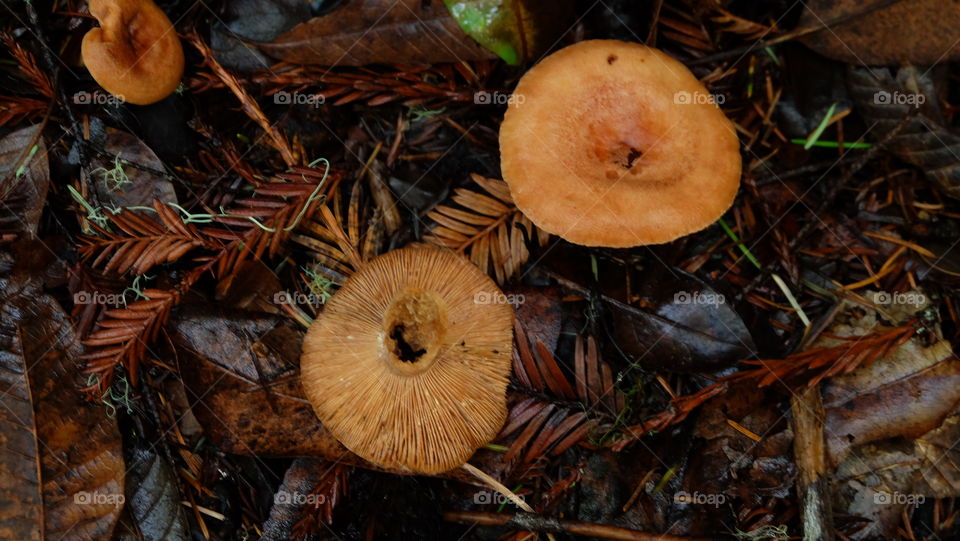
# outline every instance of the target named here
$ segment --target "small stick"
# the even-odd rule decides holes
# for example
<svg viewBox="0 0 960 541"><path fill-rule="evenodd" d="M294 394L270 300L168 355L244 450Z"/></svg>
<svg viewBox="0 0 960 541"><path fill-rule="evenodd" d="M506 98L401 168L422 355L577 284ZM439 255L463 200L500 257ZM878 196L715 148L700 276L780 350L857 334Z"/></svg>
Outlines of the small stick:
<svg viewBox="0 0 960 541"><path fill-rule="evenodd" d="M579 535L626 541L709 541L704 538L679 537L667 534L655 534L611 526L586 522L552 519L529 513L519 513L515 515L480 512L463 511L445 512L444 520L465 524L476 524L490 526L503 526L528 531Z"/></svg>
<svg viewBox="0 0 960 541"><path fill-rule="evenodd" d="M485 484L500 493L518 507L530 513L536 512L523 500L501 483L488 474L468 463L464 463L462 468L476 477Z"/></svg>
<svg viewBox="0 0 960 541"><path fill-rule="evenodd" d="M816 385L793 396L791 400L792 424L795 435L794 450L798 472L797 489L800 498L801 518L804 541L833 541L835 537L833 531L833 524L824 436L824 414L819 385Z"/></svg>
<svg viewBox="0 0 960 541"><path fill-rule="evenodd" d="M485 472L468 463L463 463L462 468L490 487L498 492L511 501L513 504L534 516L539 516L535 512L532 507L501 483ZM552 541L556 541L552 533L547 533L548 538Z"/></svg>

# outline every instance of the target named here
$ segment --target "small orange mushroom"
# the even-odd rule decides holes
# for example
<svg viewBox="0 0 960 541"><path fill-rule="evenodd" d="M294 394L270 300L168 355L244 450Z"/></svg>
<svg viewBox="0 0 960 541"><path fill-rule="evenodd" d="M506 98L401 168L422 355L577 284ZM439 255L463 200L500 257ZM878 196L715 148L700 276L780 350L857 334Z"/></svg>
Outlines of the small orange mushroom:
<svg viewBox="0 0 960 541"><path fill-rule="evenodd" d="M99 20L101 26L90 30L84 37L81 47L82 58L94 79L107 91L127 102L144 105L159 101L171 94L179 85L184 70L184 57L181 43L173 26L166 14L150 0L90 0L90 13Z"/></svg>
<svg viewBox="0 0 960 541"><path fill-rule="evenodd" d="M343 445L361 457L380 467L434 475L463 465L477 449L495 438L506 418L506 388L511 368L513 311L509 304L496 302L505 297L486 275L464 258L446 250L422 246L399 249L371 260L354 273L327 303L323 312L306 333L301 358L301 383L320 420Z"/></svg>
<svg viewBox="0 0 960 541"><path fill-rule="evenodd" d="M736 132L701 82L686 67L660 51L639 44L610 40L582 41L554 53L529 70L519 81L500 129L501 170L519 209L541 228L574 243L590 246L624 247L663 243L705 228L722 216L735 199L741 174L741 160Z"/></svg>

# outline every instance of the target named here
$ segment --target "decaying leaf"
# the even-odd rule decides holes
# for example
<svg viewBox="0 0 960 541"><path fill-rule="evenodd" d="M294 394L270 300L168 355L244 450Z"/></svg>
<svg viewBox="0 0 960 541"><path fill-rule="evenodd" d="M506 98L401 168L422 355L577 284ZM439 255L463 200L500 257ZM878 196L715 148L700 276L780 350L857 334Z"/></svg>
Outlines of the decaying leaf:
<svg viewBox="0 0 960 541"><path fill-rule="evenodd" d="M435 63L485 59L494 56L463 32L441 2L427 3L420 0L359 0L298 25L269 43L262 43L257 46L265 53L288 62L331 66L362 65L378 63Z"/></svg>
<svg viewBox="0 0 960 541"><path fill-rule="evenodd" d="M528 286L516 286L503 288L508 300L512 298L515 302L515 317L523 326L531 340L542 342L550 352L556 350L561 331L563 310L562 304L560 300L562 293L560 287L542 288Z"/></svg>
<svg viewBox="0 0 960 541"><path fill-rule="evenodd" d="M833 465L841 462L855 446L895 437L915 438L936 428L960 403L960 362L954 356L949 342L943 339L938 329L932 329L932 345L924 345L924 336L916 336L894 348L888 354L849 373L836 375L823 385L822 394L825 413L825 436L829 455ZM875 331L881 323L877 311L857 309L858 305L847 302L846 307L826 336L814 344L814 348L841 345L843 340L867 335ZM926 296L920 292L906 293L919 302L913 308L918 311L926 307ZM895 310L889 317L903 317L899 324L911 316L913 310L905 311L896 305ZM851 349L856 343L849 342Z"/></svg>
<svg viewBox="0 0 960 541"><path fill-rule="evenodd" d="M847 80L850 91L854 98L857 108L867 123L873 126L870 135L873 140L884 140L905 118L907 123L888 144L888 148L901 159L919 168L947 195L954 198L960 197L960 135L948 126L941 103L941 95L933 79L945 73L907 66L894 71L886 68L875 68L849 67Z"/></svg>
<svg viewBox="0 0 960 541"><path fill-rule="evenodd" d="M172 323L171 337L177 349L180 368L187 391L188 401L202 400L192 409L206 434L225 452L263 456L328 456L335 459L347 452L321 424L301 392L298 367L302 333L283 324L277 316L229 313L219 310L187 307L180 312Z"/></svg>
<svg viewBox="0 0 960 541"><path fill-rule="evenodd" d="M960 58L956 30L960 25L960 3L940 0L905 0L894 2L887 0L872 0L868 2L857 0L813 0L804 4L806 8L798 24L800 28L824 26L825 22L848 16L850 19L802 38L802 42L822 55L852 64L865 65L911 64L928 65Z"/></svg>
<svg viewBox="0 0 960 541"><path fill-rule="evenodd" d="M4 240L9 241L21 234L26 234L31 237L35 235L46 197L50 179L47 149L40 131L41 125L34 125L15 131L0 140L0 200L3 204L0 208L0 243Z"/></svg>
<svg viewBox="0 0 960 541"><path fill-rule="evenodd" d="M130 531L123 528L128 525L122 521L117 528L116 536L125 541L186 541L190 538L175 474L172 468L156 450L146 446L137 446L127 452L126 511L130 516Z"/></svg>
<svg viewBox="0 0 960 541"><path fill-rule="evenodd" d="M177 199L172 183L167 179L125 163L128 162L163 173L165 165L148 146L134 135L108 127L104 147L107 154L114 156L113 160L103 157L92 160L92 183L101 204L114 208L121 207L150 206L155 199L163 203L176 203Z"/></svg>
<svg viewBox="0 0 960 541"><path fill-rule="evenodd" d="M695 277L676 270L677 283L673 292L664 291L674 298L667 297L653 310L643 310L611 298L604 298L604 304L610 313L614 337L623 350L634 357L635 362L649 368L676 371L713 371L729 366L737 360L752 357L755 349L751 335L738 314L726 301L726 297Z"/></svg>
<svg viewBox="0 0 960 541"><path fill-rule="evenodd" d="M764 405L776 401L776 393L759 391L749 384L741 384L704 409L694 422L692 447L684 453L689 459L676 461L680 469L677 474L681 477L673 494L674 516L689 525L686 535L708 535L722 529L722 525L716 522L724 509L752 508L762 505L771 516L782 506L788 507L798 470L792 456L793 433L778 411ZM707 497L706 501L690 498L690 494L701 494Z"/></svg>
<svg viewBox="0 0 960 541"><path fill-rule="evenodd" d="M182 309L172 322L171 339L176 348L179 367L190 403L200 400L192 410L210 440L224 452L268 458L283 457L307 457L324 459L375 470L383 470L361 459L343 447L321 423L303 394L299 379L299 359L304 332L292 328L280 317L264 314L236 312L201 306L190 306ZM459 469L444 475L473 482L473 477Z"/></svg>
<svg viewBox="0 0 960 541"><path fill-rule="evenodd" d="M0 417L5 425L2 434L4 452L0 458L0 536L4 539L41 540L46 539L83 540L109 538L123 506L124 466L117 423L93 404L85 403L79 388L82 382L78 361L82 350L68 317L53 298L42 292L36 282L20 273L0 278L0 366L5 393L0 398Z"/></svg>
<svg viewBox="0 0 960 541"><path fill-rule="evenodd" d="M892 536L900 521L902 509L921 503L923 498L960 496L960 469L952 448L960 434L957 423L960 400L960 362L953 353L950 343L942 337L939 326L934 326L894 348L886 355L847 374L833 377L821 386L825 413L824 434L830 463L836 466L835 507L851 515L869 519L868 523L852 526L851 538L858 539ZM879 325L880 313L848 303L836 322L818 345L836 345L839 338L867 335ZM881 305L884 315L900 325L928 305L923 292L913 291L897 295L917 302ZM882 296L872 294L873 299L888 300Z"/></svg>
<svg viewBox="0 0 960 541"><path fill-rule="evenodd" d="M592 267L590 254L579 248L561 244L551 248L542 260L562 285L587 298L597 299L597 310L607 312L604 320L618 349L644 368L681 372L708 372L728 367L737 361L753 357L756 349L750 332L726 296L695 276L676 268L662 267L655 263L660 273L652 278L636 271L638 267L612 258L596 258L596 272Z"/></svg>
<svg viewBox="0 0 960 541"><path fill-rule="evenodd" d="M311 532L316 530L318 520L331 524L333 510L340 499L345 494L349 468L341 464L315 459L295 459L287 470L282 483L274 497L274 504L264 525L261 541L281 541L306 538L302 535L296 535L302 531Z"/></svg>

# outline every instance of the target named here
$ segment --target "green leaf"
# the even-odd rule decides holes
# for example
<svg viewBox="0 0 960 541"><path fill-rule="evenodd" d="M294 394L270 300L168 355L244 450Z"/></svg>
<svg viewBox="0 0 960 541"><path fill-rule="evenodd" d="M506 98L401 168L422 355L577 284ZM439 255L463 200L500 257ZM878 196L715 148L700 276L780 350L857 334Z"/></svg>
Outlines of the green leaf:
<svg viewBox="0 0 960 541"><path fill-rule="evenodd" d="M560 33L566 29L566 24L572 11L572 2L568 0L560 0L546 9L529 0L444 0L451 14L463 31L483 46L497 55L510 65L517 65L526 60L534 60L555 42Z"/></svg>

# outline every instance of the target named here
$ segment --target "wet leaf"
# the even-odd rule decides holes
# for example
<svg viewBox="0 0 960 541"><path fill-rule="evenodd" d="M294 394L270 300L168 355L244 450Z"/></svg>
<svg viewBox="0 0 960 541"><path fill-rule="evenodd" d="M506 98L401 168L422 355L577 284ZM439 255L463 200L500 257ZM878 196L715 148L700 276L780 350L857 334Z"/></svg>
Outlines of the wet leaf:
<svg viewBox="0 0 960 541"><path fill-rule="evenodd" d="M461 30L446 8L439 1L431 4L416 0L360 0L340 7L327 14L298 25L269 43L262 43L257 46L264 52L287 62L333 66L362 65L377 63L436 63L491 58L492 54L485 50Z"/></svg>
<svg viewBox="0 0 960 541"><path fill-rule="evenodd" d="M262 54L243 40L269 41L298 24L310 19L310 4L294 0L234 0L225 4L219 22L211 27L211 45L219 62L230 69L247 70L270 68L270 61Z"/></svg>
<svg viewBox="0 0 960 541"><path fill-rule="evenodd" d="M105 538L110 535L122 509L124 472L120 438L115 421L107 417L102 409L83 401L79 386L84 382L79 371L78 358L82 350L68 317L54 299L40 291L36 283L21 274L0 278L0 360L2 384L7 391L0 399L0 416L5 427L2 434L5 452L0 460L0 539L49 539L84 540Z"/></svg>
<svg viewBox="0 0 960 541"><path fill-rule="evenodd" d="M955 497L960 495L960 460L953 448L960 434L957 411L960 404L960 362L953 353L950 343L942 338L938 326L933 326L926 339L935 341L928 346L923 335L912 338L881 358L850 373L832 378L821 387L825 412L824 435L830 462L836 466L835 508L870 522L852 526L851 539L890 538L895 534L904 509L928 497ZM850 303L820 344L836 344L836 337L854 337L870 332L878 323L878 313ZM883 305L885 311L898 325L926 306L926 300L920 292L913 291L919 302L911 306Z"/></svg>
<svg viewBox="0 0 960 541"><path fill-rule="evenodd" d="M50 179L47 149L40 131L41 125L34 125L15 131L0 140L0 200L3 204L0 208L0 239L7 235L26 234L31 237L36 235L37 227L45 202Z"/></svg>
<svg viewBox="0 0 960 541"><path fill-rule="evenodd" d="M130 515L132 531L120 530L128 524L122 523L117 529L118 536L124 539L150 541L185 541L190 539L174 471L162 456L149 447L138 445L128 452L127 463L128 472L125 489L126 499L126 512Z"/></svg>
<svg viewBox="0 0 960 541"><path fill-rule="evenodd" d="M556 350L561 330L562 320L562 304L559 300L561 293L560 288L542 288L527 286L504 287L507 300L515 300L516 318L523 326L531 340L542 342L550 352Z"/></svg>
<svg viewBox="0 0 960 541"><path fill-rule="evenodd" d="M105 152L115 157L113 161L107 158L99 158L92 161L91 178L101 204L111 207L151 206L154 200L177 203L177 199L172 183L167 179L131 165L124 165L128 162L160 172L165 170L164 164L151 149L135 136L128 133L108 128L106 137Z"/></svg>
<svg viewBox="0 0 960 541"><path fill-rule="evenodd" d="M922 170L947 196L960 199L960 134L951 129L944 116L934 77L944 73L907 66L899 69L850 67L847 80L858 110L868 124L874 126L869 135L875 140L882 140L911 114L916 113L889 143L888 148L898 157Z"/></svg>
<svg viewBox="0 0 960 541"><path fill-rule="evenodd" d="M318 520L328 523L332 522L333 510L339 500L346 492L346 485L349 469L342 465L322 460L301 458L294 460L284 476L283 482L274 496L274 504L264 525L261 541L283 541L297 538L295 532L306 524L313 524Z"/></svg>
<svg viewBox="0 0 960 541"><path fill-rule="evenodd" d="M751 358L756 350L751 334L726 296L696 277L679 269L655 263L655 272L637 273L635 268L613 259L597 258L579 248L560 244L552 248L543 258L552 275L564 286L600 305L607 316L603 321L609 326L610 335L619 350L610 354L623 352L633 361L648 369L684 372L713 371L728 367L739 360ZM591 266L591 260L596 261L596 283Z"/></svg>
<svg viewBox="0 0 960 541"><path fill-rule="evenodd" d="M619 346L640 365L652 369L676 371L715 371L729 366L738 360L752 357L756 349L749 331L738 314L726 301L726 297L697 278L674 269L676 282L671 285L658 284L666 294L661 297L653 310L640 309L611 298L603 298L604 303L611 316L613 335Z"/></svg>
<svg viewBox="0 0 960 541"><path fill-rule="evenodd" d="M303 333L285 325L279 317L262 314L229 312L210 308L190 307L180 312L172 323L171 337L177 349L180 368L189 402L201 401L192 408L205 433L221 449L230 453L268 457L309 456L338 458L347 452L320 423L301 391L298 366Z"/></svg>
<svg viewBox="0 0 960 541"><path fill-rule="evenodd" d="M722 529L722 510L731 508L753 508L761 504L771 508L777 500L787 500L792 497L797 473L792 454L793 434L776 408L768 406L777 400L775 392L757 391L753 385L742 384L730 392L705 406L694 423L691 446L684 454L689 457L677 472L678 481L672 504L677 514L691 525L686 535L707 535ZM685 501L683 493L705 495L714 505Z"/></svg>
<svg viewBox="0 0 960 541"><path fill-rule="evenodd" d="M566 24L572 12L572 1L562 0L552 2L548 10L541 3L530 0L515 1L509 0L443 0L464 32L511 65L517 65L526 60L535 60L554 44L560 32L567 28Z"/></svg>
<svg viewBox="0 0 960 541"><path fill-rule="evenodd" d="M960 3L937 0L910 0L895 2L876 0L865 2L858 0L813 0L808 2L798 24L800 28L823 26L825 21L847 16L853 18L802 38L802 42L822 55L851 64L864 65L908 64L927 65L960 59L960 48L956 47L956 30L960 25ZM882 4L887 6L870 10Z"/></svg>
<svg viewBox="0 0 960 541"><path fill-rule="evenodd" d="M915 438L936 428L960 403L960 362L954 357L950 343L942 338L930 346L924 345L922 337L914 337L874 362L865 364L851 373L830 378L821 388L825 413L825 436L829 457L834 465L843 460L855 446L896 437ZM878 312L855 309L860 305L847 304L847 310L839 316L828 336L815 343L813 347L830 346L844 343L837 339L870 334L878 324ZM925 296L919 292L913 292L922 302L901 317L906 317L925 306Z"/></svg>

